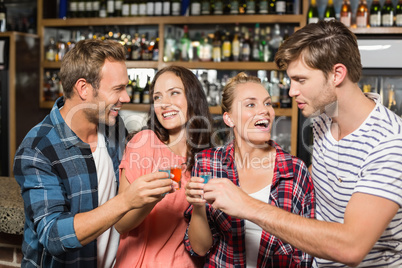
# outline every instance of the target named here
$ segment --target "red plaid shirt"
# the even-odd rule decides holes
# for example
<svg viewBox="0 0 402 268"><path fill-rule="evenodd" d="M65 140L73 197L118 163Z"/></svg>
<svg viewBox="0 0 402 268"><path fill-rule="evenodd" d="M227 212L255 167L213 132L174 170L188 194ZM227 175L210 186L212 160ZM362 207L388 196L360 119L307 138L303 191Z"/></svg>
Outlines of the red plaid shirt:
<svg viewBox="0 0 402 268"><path fill-rule="evenodd" d="M283 151L273 140L269 143L276 148L275 166L270 195L267 202L292 213L311 218L315 218L315 197L312 179L305 164L299 159ZM213 244L206 256L206 262L204 267L246 267L245 221L241 219L233 218L219 210L215 210L211 205L206 204L207 215L213 238ZM280 240L276 237L263 230L258 255L258 267L311 267L313 257ZM197 176L201 172L211 172L213 177L228 178L239 187L239 180L234 159L234 151L233 142L223 147L214 148L205 150L196 155L196 164L192 172L192 176ZM191 254L197 256L188 240L188 227L184 239L186 248ZM185 212L186 221L190 220L193 207L191 205Z"/></svg>

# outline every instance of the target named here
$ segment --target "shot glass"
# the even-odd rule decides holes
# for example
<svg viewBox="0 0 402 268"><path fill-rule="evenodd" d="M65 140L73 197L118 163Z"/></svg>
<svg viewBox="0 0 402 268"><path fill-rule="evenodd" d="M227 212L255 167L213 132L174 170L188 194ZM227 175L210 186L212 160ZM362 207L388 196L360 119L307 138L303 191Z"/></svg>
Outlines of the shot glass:
<svg viewBox="0 0 402 268"><path fill-rule="evenodd" d="M175 189L177 190L181 188L181 185L182 169L180 166L175 166L177 165L173 166L170 169L171 174L172 174L175 176L171 179L178 183L178 188Z"/></svg>
<svg viewBox="0 0 402 268"><path fill-rule="evenodd" d="M164 178L162 179L169 179L171 177L170 173L171 175L171 170L169 169L159 169L159 172L163 172L167 173L167 176ZM166 192L167 193L163 193L161 196L163 197L168 193Z"/></svg>
<svg viewBox="0 0 402 268"><path fill-rule="evenodd" d="M204 179L204 183L203 181L204 184L208 183L208 182L211 178L211 172L200 172L199 174L199 178L200 177Z"/></svg>

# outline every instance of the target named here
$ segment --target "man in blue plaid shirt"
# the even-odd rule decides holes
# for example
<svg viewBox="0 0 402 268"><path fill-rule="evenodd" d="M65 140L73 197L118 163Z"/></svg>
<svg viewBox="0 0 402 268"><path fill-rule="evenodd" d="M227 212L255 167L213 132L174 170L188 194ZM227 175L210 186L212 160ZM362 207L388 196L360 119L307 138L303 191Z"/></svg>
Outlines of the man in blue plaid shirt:
<svg viewBox="0 0 402 268"><path fill-rule="evenodd" d="M117 195L119 172L118 166L124 147L126 130L122 121L118 114L122 105L130 100L126 90L128 79L124 47L116 41L85 40L77 43L75 47L66 54L61 64L60 75L64 91L64 97L58 99L47 117L27 134L16 154L14 168L15 177L20 186L25 208L25 228L22 248L23 256L21 267L112 267L118 246L119 236L112 226L128 211L159 200L162 193L170 191L173 184L172 180L159 180L166 175L161 172L145 175L136 180L127 191Z"/></svg>

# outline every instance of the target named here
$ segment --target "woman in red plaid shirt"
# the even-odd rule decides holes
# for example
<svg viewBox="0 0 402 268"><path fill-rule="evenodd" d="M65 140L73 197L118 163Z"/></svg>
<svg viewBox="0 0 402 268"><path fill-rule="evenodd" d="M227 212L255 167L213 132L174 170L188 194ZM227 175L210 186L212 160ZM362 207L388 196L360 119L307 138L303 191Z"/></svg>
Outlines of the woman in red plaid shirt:
<svg viewBox="0 0 402 268"><path fill-rule="evenodd" d="M247 210L250 204L257 202L261 207L269 203L290 212L310 218L315 217L315 198L312 180L305 164L299 159L282 150L280 146L271 139L271 131L275 116L270 97L259 78L240 73L227 84L223 91L222 107L224 123L232 129L234 140L225 146L205 150L197 154L191 180L186 187L187 200L191 205L185 213L189 223L184 239L186 248L192 255L206 256L205 267L311 267L312 257L270 234L248 219L240 219L225 213L225 209L217 210L214 206L220 206L220 200L225 200L237 204L238 210ZM200 172L209 172L213 179L204 185Z"/></svg>

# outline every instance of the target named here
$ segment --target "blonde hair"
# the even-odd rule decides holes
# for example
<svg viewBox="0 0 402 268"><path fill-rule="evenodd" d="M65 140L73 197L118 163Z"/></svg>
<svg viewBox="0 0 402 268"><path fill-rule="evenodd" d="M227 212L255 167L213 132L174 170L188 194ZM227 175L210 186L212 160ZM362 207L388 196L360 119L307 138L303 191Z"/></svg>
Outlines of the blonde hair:
<svg viewBox="0 0 402 268"><path fill-rule="evenodd" d="M235 90L238 85L250 82L255 83L261 84L261 80L258 77L254 76L248 76L245 72L241 72L238 74L229 80L229 81L225 86L223 90L222 97L222 112L228 112L231 110L232 106L235 96Z"/></svg>

